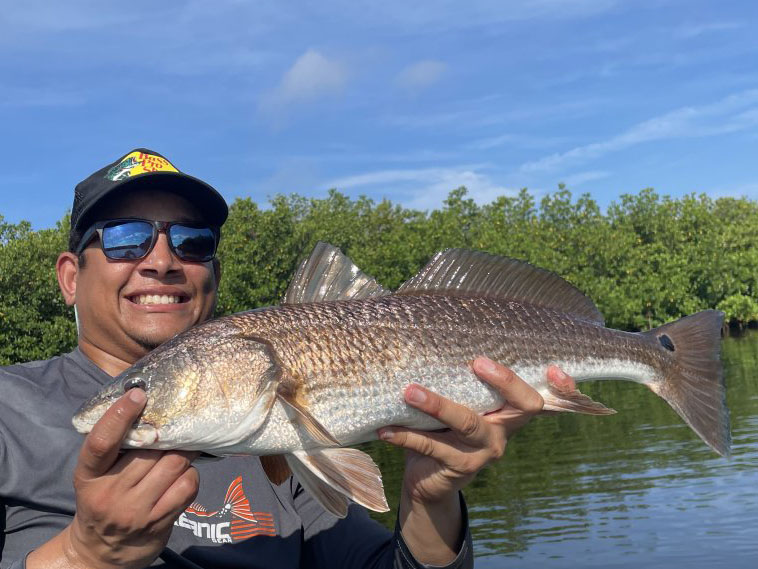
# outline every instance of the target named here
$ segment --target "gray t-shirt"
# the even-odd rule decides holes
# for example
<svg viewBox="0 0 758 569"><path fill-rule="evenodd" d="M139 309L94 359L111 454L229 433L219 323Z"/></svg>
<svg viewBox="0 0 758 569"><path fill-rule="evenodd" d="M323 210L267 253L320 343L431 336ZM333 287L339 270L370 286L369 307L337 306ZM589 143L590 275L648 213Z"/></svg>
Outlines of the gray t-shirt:
<svg viewBox="0 0 758 569"><path fill-rule="evenodd" d="M341 521L322 509L292 476L278 487L269 482L257 457L230 457L222 460L195 464L201 477L198 497L177 520L166 549L150 567L232 569L322 567L331 569L380 568L427 568L414 560L396 527L394 535L370 518L362 507L351 505L348 516ZM28 553L66 528L75 512L75 496L71 480L83 437L73 429L70 419L79 406L111 378L78 350L50 360L0 367L0 502L5 514L0 523L0 569L23 569ZM473 566L472 546L464 506L465 538L457 559L447 567L458 569Z"/></svg>

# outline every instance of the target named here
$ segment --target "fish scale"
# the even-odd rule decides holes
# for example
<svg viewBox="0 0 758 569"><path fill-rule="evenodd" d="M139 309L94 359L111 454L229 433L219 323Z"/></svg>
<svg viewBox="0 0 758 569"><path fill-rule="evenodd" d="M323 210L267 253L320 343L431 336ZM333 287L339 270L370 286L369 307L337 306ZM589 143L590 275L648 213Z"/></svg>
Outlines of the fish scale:
<svg viewBox="0 0 758 569"><path fill-rule="evenodd" d="M392 294L366 275L335 247L320 243L297 270L281 306L230 315L194 327L153 350L81 407L74 418L74 426L85 434L120 395L135 385L143 386L149 397L141 418L124 440L125 447L197 450L220 456L239 453L261 455L263 467L273 482L278 484L291 472L328 511L341 517L347 514L348 498L377 511L387 511L380 473L368 454L346 446L376 438L377 429L395 424L427 431L445 426L405 403L402 393L414 382L478 413L494 412L504 404L501 394L472 373L471 360L483 354L508 367L542 395L545 409L601 415L615 412L575 389L547 384L547 366L556 365L579 382L592 379L623 379L642 383L664 399L705 442L723 456L729 453L730 435L720 354L721 311L706 310L643 333L629 333L604 327L602 316L591 300L559 276L517 260L453 248L439 253L420 271Z"/></svg>
<svg viewBox="0 0 758 569"><path fill-rule="evenodd" d="M443 426L404 404L401 392L412 383L418 383L482 414L498 409L504 403L492 388L478 380L468 365L478 355L486 354L514 369L544 396L549 396L545 371L547 364L557 363L578 381L598 377L618 378L618 361L625 361L638 370L624 378L642 382L655 368L657 377L674 359L644 336L607 329L586 321L571 318L549 309L500 300L428 295L382 297L373 299L275 307L238 316L234 320L242 335L267 338L284 376L295 378L302 386L301 393L313 415L344 445L376 439L375 430L388 423L426 429ZM245 441L245 449L276 453L289 451L303 444L285 413L272 417L269 438ZM292 328L295 321L303 327Z"/></svg>

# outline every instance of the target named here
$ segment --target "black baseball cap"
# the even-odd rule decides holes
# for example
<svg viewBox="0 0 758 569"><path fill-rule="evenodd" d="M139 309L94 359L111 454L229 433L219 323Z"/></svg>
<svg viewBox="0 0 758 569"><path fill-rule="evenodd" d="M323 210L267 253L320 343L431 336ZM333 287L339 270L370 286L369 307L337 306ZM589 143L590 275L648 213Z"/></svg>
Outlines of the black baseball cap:
<svg viewBox="0 0 758 569"><path fill-rule="evenodd" d="M144 148L137 148L93 173L75 187L71 219L71 229L69 239L69 250L75 250L78 245L77 241L90 224L100 220L94 218L95 206L105 198L115 193L138 188L155 188L174 192L185 197L199 208L209 224L219 227L224 223L228 215L228 207L220 193L207 183L180 171L167 159L157 152Z"/></svg>

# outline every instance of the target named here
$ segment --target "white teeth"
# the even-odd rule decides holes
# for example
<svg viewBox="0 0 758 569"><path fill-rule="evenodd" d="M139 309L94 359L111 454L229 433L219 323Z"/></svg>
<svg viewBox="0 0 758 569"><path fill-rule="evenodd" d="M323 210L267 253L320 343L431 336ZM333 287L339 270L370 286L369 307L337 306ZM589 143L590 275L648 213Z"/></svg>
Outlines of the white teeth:
<svg viewBox="0 0 758 569"><path fill-rule="evenodd" d="M132 298L133 302L140 305L157 304L174 304L178 303L182 300L179 296L169 295L138 295Z"/></svg>

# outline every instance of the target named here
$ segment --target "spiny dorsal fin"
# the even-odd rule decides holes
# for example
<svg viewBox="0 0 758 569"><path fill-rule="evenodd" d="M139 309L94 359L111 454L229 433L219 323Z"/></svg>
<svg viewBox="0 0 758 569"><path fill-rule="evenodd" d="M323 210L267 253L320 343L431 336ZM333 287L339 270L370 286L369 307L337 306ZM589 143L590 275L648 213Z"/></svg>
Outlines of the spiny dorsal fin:
<svg viewBox="0 0 758 569"><path fill-rule="evenodd" d="M413 294L433 292L471 296L483 296L525 302L571 314L602 324L603 317L593 302L575 287L556 274L533 266L523 261L465 249L448 249L436 254L422 270L399 288L396 294Z"/></svg>
<svg viewBox="0 0 758 569"><path fill-rule="evenodd" d="M293 304L336 300L359 299L375 296L381 296L390 294L373 279L364 273L346 256L336 247L319 241L309 257L301 263L283 298L282 304Z"/></svg>

